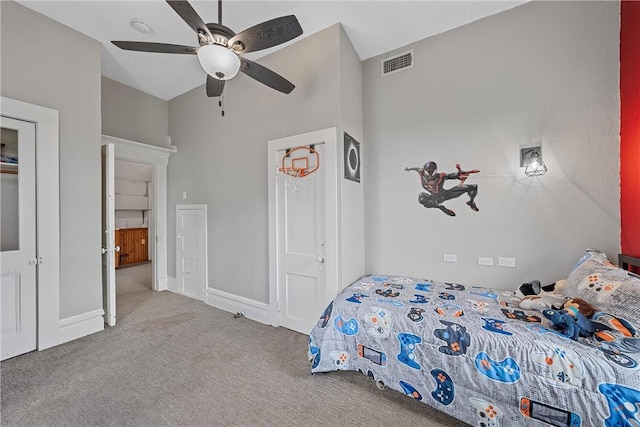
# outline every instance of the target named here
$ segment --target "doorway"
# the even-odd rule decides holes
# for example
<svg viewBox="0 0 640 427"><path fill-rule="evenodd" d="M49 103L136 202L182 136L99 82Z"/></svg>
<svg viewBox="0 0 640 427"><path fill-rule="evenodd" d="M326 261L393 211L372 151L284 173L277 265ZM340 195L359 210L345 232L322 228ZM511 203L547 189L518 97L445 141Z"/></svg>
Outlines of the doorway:
<svg viewBox="0 0 640 427"><path fill-rule="evenodd" d="M119 159L115 159L114 175L115 181L115 230L123 233L116 233L115 244L121 248L116 254L115 268L147 262L151 262L153 259L151 242L155 241L154 237L153 217L151 208L153 192L152 164L142 163Z"/></svg>
<svg viewBox="0 0 640 427"><path fill-rule="evenodd" d="M116 306L125 307L131 304L123 304L123 299L134 293L146 290L152 291L153 251L154 233L152 204L153 190L152 164L115 159L114 163L115 227L115 258ZM126 313L119 310L118 317L123 318Z"/></svg>
<svg viewBox="0 0 640 427"><path fill-rule="evenodd" d="M115 184L120 183L120 197L115 193L114 200L121 199L121 209L114 207L114 211L123 211L118 215L114 213L114 227L129 230L135 229L131 242L132 250L127 250L121 233L119 245L114 241L113 246L119 246L123 253L115 252L115 257L123 260L119 255L127 254L125 261L133 260L136 265L138 260L153 260L150 264L151 279L150 286L153 291L167 290L167 243L166 239L167 229L167 167L169 154L177 150L174 146L168 148L149 145L114 137L103 135L102 140L103 144L114 144L114 172L112 178ZM112 282L104 280L106 287L113 287L110 292L116 296L115 285L118 275L111 271L115 278ZM117 313L114 303L113 311ZM115 264L109 269L115 269ZM106 289L105 294L111 293Z"/></svg>

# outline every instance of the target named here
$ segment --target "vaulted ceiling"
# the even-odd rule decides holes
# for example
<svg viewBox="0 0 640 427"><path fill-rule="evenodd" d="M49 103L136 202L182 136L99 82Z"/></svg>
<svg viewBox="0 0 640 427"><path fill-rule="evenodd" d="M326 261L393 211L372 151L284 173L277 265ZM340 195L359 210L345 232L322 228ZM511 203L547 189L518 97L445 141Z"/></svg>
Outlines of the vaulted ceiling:
<svg viewBox="0 0 640 427"><path fill-rule="evenodd" d="M161 0L130 1L80 0L67 1L47 0L32 1L18 0L19 3L101 42L102 46L102 75L163 99L168 100L204 84L205 75L195 56L146 53L124 51L111 44L110 40L129 40L198 46L196 35L166 2ZM261 22L284 15L296 14L304 32L301 38L341 22L359 57L363 60L519 5L529 0L477 1L437 1L423 0L401 1L370 0L366 1L334 0L326 1L306 0L284 1L258 0L224 0L223 5L222 23L237 33ZM192 5L204 22L218 22L218 3L211 1L191 1ZM294 40L277 47L246 54L246 58L254 60L296 41ZM133 29L130 24L133 19L143 20L152 30L148 35Z"/></svg>

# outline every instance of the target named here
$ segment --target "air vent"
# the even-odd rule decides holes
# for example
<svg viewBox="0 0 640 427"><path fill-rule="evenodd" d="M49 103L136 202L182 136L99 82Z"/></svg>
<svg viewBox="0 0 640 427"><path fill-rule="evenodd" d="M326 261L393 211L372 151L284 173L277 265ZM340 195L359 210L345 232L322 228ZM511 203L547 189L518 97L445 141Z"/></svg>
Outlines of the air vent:
<svg viewBox="0 0 640 427"><path fill-rule="evenodd" d="M406 52L384 60L382 62L382 74L383 76L403 70L409 68L413 67L413 50Z"/></svg>

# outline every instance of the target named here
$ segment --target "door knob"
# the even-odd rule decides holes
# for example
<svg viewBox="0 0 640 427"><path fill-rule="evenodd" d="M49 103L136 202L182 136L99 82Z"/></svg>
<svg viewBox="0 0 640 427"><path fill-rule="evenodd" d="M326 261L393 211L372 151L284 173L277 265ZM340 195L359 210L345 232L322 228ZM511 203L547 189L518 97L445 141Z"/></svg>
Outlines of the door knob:
<svg viewBox="0 0 640 427"><path fill-rule="evenodd" d="M103 255L111 251L115 252L119 252L120 250L120 246L115 246L115 248L113 249L101 248L101 251Z"/></svg>
<svg viewBox="0 0 640 427"><path fill-rule="evenodd" d="M317 262L322 264L323 262L324 264L324 257L322 256L318 256L316 259Z"/></svg>

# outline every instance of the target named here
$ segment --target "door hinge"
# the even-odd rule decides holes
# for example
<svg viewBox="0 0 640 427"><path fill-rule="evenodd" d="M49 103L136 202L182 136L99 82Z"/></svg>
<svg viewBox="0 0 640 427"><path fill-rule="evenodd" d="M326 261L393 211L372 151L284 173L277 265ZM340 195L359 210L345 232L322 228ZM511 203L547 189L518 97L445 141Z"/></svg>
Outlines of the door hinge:
<svg viewBox="0 0 640 427"><path fill-rule="evenodd" d="M277 312L281 312L281 302L279 301L277 301Z"/></svg>
<svg viewBox="0 0 640 427"><path fill-rule="evenodd" d="M43 261L42 257L38 257L29 260L29 265L39 265L43 263Z"/></svg>

